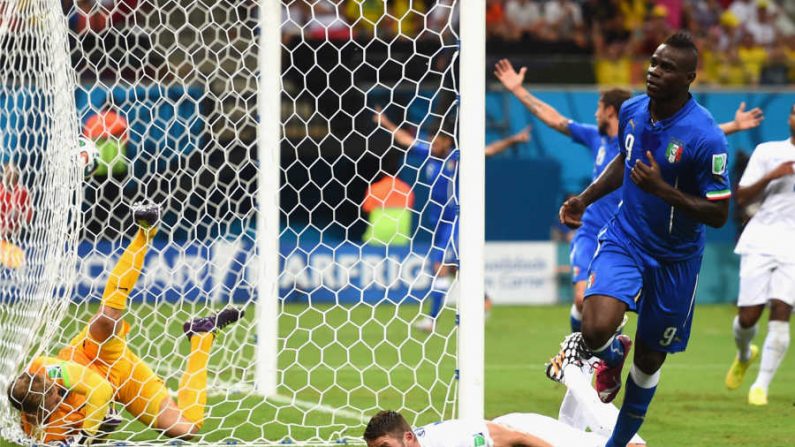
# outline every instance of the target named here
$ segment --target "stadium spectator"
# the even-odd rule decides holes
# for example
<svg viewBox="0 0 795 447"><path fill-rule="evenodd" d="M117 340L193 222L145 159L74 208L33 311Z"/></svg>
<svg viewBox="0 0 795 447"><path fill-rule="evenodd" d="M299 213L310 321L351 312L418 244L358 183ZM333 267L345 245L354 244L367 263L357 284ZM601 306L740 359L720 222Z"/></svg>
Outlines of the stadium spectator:
<svg viewBox="0 0 795 447"><path fill-rule="evenodd" d="M790 61L787 56L786 47L783 41L779 39L778 43L772 47L768 53L767 61L763 67L760 78L760 84L765 85L785 85L789 83Z"/></svg>
<svg viewBox="0 0 795 447"><path fill-rule="evenodd" d="M623 19L623 24L626 31L632 33L642 28L647 16L648 9L646 0L618 0L618 7L620 15Z"/></svg>
<svg viewBox="0 0 795 447"><path fill-rule="evenodd" d="M72 32L69 37L72 48L78 51L72 51L72 63L79 75L87 82L98 79L135 81L144 76L155 76L157 71L163 64L163 56L154 53L151 37L138 23L136 12L152 5L136 0L66 0L63 5Z"/></svg>
<svg viewBox="0 0 795 447"><path fill-rule="evenodd" d="M18 168L13 163L7 163L3 166L2 181L0 185L0 265L9 268L17 268L24 264L25 254L18 244L19 237L25 226L31 222L33 215L33 209L28 189L20 181L20 174Z"/></svg>
<svg viewBox="0 0 795 447"><path fill-rule="evenodd" d="M550 0L545 3L544 10L544 20L546 24L546 31L544 35L551 40L564 41L562 40L571 41L580 46L586 46L583 24L582 13L580 5L572 0Z"/></svg>
<svg viewBox="0 0 795 447"><path fill-rule="evenodd" d="M749 366L759 355L759 348L751 343L757 331L757 323L768 303L770 308L768 331L761 354L761 363L757 378L748 393L748 403L752 405L768 405L768 388L788 349L790 341L790 320L795 300L795 226L795 196L791 193L795 188L795 104L790 111L788 123L790 139L763 143L755 148L737 188L737 201L741 206L759 201L759 208L747 224L734 251L741 256L740 273L740 290L738 300L738 311L733 323L733 331L737 349L737 355L726 376L725 385L731 390L739 388Z"/></svg>
<svg viewBox="0 0 795 447"><path fill-rule="evenodd" d="M757 6L758 0L734 0L728 10L742 23L746 24L756 20Z"/></svg>
<svg viewBox="0 0 795 447"><path fill-rule="evenodd" d="M628 86L632 83L633 63L631 56L632 52L630 48L632 42L615 39L607 42L598 25L593 28L592 38L594 50L594 73L597 84L601 86Z"/></svg>
<svg viewBox="0 0 795 447"><path fill-rule="evenodd" d="M718 34L717 33L718 38L717 47L713 50L720 52L725 52L738 44L742 35L740 27L741 22L732 12L726 11L721 16L719 22L720 26Z"/></svg>
<svg viewBox="0 0 795 447"><path fill-rule="evenodd" d="M764 47L770 47L775 41L777 36L777 32L773 16L767 3L761 2L758 5L756 19L750 22L746 25L746 31L752 35L756 43Z"/></svg>
<svg viewBox="0 0 795 447"><path fill-rule="evenodd" d="M755 41L753 35L749 33L745 33L742 38L740 46L737 49L737 57L741 65L747 70L749 78L746 84L751 84L755 85L759 83L762 69L767 60L767 51ZM731 49L730 53L734 51Z"/></svg>
<svg viewBox="0 0 795 447"><path fill-rule="evenodd" d="M532 0L507 0L505 7L506 25L508 29L508 37L513 40L518 40L533 36L539 33L544 24L543 17L540 5L536 2Z"/></svg>
<svg viewBox="0 0 795 447"><path fill-rule="evenodd" d="M94 141L99 152L102 162L93 174L99 177L106 177L109 172L115 176L127 174L128 164L126 158L126 148L128 140L128 123L122 115L111 110L106 110L90 116L86 121L83 132L86 137Z"/></svg>
<svg viewBox="0 0 795 447"><path fill-rule="evenodd" d="M405 246L410 243L412 232L412 208L414 207L415 197L410 185L397 177L399 157L398 153L384 154L382 171L377 180L369 186L362 204L362 211L367 214L369 222L368 227L363 236L363 241L370 244L394 246Z"/></svg>
<svg viewBox="0 0 795 447"><path fill-rule="evenodd" d="M303 27L307 22L311 14L310 6L303 0L298 0L286 5L282 8L282 40L285 45L289 45L302 36L303 32ZM360 27L369 22L365 20L361 20ZM356 4L354 1L350 4Z"/></svg>
<svg viewBox="0 0 795 447"><path fill-rule="evenodd" d="M662 5L657 5L649 12L649 17L641 29L641 33L635 38L638 42L634 47L636 55L646 60L656 49L671 33L672 29L667 20L669 13L666 7Z"/></svg>
<svg viewBox="0 0 795 447"><path fill-rule="evenodd" d="M348 40L352 37L350 26L345 22L344 5L335 3L330 0L320 0L311 5L311 11L310 18L307 24L308 37L311 39L322 40L327 38L332 41L343 41Z"/></svg>
<svg viewBox="0 0 795 447"><path fill-rule="evenodd" d="M487 35L498 38L504 38L509 36L507 28L505 25L506 21L505 17L504 2L501 0L487 0L486 7L486 21Z"/></svg>
<svg viewBox="0 0 795 447"><path fill-rule="evenodd" d="M718 25L721 13L724 11L717 0L696 0L684 3L683 14L683 18L684 26L694 35L703 35L705 31L709 30Z"/></svg>

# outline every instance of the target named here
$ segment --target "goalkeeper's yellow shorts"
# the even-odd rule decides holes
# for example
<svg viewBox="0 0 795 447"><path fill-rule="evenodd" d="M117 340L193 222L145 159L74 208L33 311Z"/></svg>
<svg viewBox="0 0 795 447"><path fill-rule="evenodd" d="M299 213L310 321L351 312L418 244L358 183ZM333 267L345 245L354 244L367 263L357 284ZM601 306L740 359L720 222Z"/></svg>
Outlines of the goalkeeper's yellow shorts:
<svg viewBox="0 0 795 447"><path fill-rule="evenodd" d="M102 375L111 383L115 391L115 400L120 403L143 424L152 426L161 408L162 402L170 396L162 379L158 377L148 365L129 349L126 342L126 336L130 329L129 323L122 321L123 329L102 344L92 339L87 325L59 354L59 358L70 360L88 367Z"/></svg>

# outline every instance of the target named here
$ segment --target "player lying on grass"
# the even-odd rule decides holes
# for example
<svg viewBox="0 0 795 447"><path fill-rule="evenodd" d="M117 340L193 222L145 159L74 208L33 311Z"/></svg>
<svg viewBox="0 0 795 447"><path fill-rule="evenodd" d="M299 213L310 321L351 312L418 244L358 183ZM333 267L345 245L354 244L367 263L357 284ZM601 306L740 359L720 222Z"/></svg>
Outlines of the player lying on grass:
<svg viewBox="0 0 795 447"><path fill-rule="evenodd" d="M413 429L399 413L392 411L382 411L370 420L363 436L369 447L509 447L513 446L548 447L603 447L611 434L618 416L618 410L614 405L602 403L590 383L591 366L580 360L570 360L560 367L564 372L561 382L567 387L567 392L561 404L559 420L535 413L511 413L489 421L449 420ZM645 441L636 434L630 442L629 447L645 446ZM568 349L579 349L573 342Z"/></svg>
<svg viewBox="0 0 795 447"><path fill-rule="evenodd" d="M9 402L21 413L22 429L37 442L89 443L104 434L100 427L107 416L112 401L116 401L142 423L171 437L189 439L198 432L203 424L206 400L207 366L216 331L238 320L243 314L242 310L227 308L217 314L189 321L182 327L191 345L186 368L180 381L176 402L171 398L163 380L127 346L126 338L131 326L123 319L129 294L139 277L149 244L155 234L160 212L156 205L133 206L133 215L140 228L112 271L105 289L100 307L87 326L55 357L38 357L32 360L28 368L11 383L8 389Z"/></svg>

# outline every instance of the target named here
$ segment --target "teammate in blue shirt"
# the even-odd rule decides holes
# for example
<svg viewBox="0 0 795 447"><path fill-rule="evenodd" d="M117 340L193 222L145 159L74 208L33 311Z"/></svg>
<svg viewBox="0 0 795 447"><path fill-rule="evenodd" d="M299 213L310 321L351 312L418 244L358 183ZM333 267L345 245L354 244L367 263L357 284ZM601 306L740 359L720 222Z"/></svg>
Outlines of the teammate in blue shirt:
<svg viewBox="0 0 795 447"><path fill-rule="evenodd" d="M692 98L688 88L695 78L698 52L689 34L680 32L668 38L652 55L647 75L646 93L625 102L619 114L619 134L620 152L605 169L604 173L581 194L565 202L560 211L561 222L573 227L580 227L586 206L622 186L622 203L616 215L600 233L599 246L589 268L583 311L582 332L570 335L580 340L578 356L595 356L601 360L596 373L596 387L601 399L607 403L615 398L621 386L621 370L632 343L629 336L616 334L627 310L638 312L635 355L627 381L625 396L616 425L607 447L625 446L640 427L659 381L660 369L668 353L683 351L687 345L692 320L695 292L704 244L704 223L713 227L723 227L728 217L730 192L726 139L711 115ZM573 355L568 348L553 358L546 374L557 381L561 378L561 368Z"/></svg>
<svg viewBox="0 0 795 447"><path fill-rule="evenodd" d="M424 160L421 169L421 181L430 188L428 201L422 211L424 219L432 234L432 243L429 255L435 274L430 293L431 309L427 317L416 322L415 328L426 331L432 331L437 317L441 311L458 265L458 219L459 207L457 177L459 158L459 150L455 148L452 133L440 128L430 143L415 137L394 123L378 108L373 118L373 122L392 133L396 143L419 155ZM485 156L493 156L505 150L512 145L529 141L529 127L517 133L491 143L485 149ZM486 295L485 300L486 312L491 306L490 299Z"/></svg>
<svg viewBox="0 0 795 447"><path fill-rule="evenodd" d="M596 125L585 124L574 121L564 116L554 108L529 92L523 85L526 68L521 68L518 73L507 59L502 59L495 66L494 73L506 89L522 102L532 114L551 128L571 137L574 142L588 148L593 162L592 180L596 180L611 160L619 153L618 134L619 121L618 112L624 102L632 96L628 89L613 88L602 91L595 111ZM570 263L572 270L572 282L574 286L574 298L570 313L570 321L572 332L580 331L583 301L586 285L588 268L597 246L597 235L614 215L621 199L620 191L616 190L599 199L587 208L582 218L582 226L578 228L570 245ZM745 112L745 103L741 103L735 115L735 120L720 125L721 130L728 134L758 126L762 119L762 111L758 108Z"/></svg>

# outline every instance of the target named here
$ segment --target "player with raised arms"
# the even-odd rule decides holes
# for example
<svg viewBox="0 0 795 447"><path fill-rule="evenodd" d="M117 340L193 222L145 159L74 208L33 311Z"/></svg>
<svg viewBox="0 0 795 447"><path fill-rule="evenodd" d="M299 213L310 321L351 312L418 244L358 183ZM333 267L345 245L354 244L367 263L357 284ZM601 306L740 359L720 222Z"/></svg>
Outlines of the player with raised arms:
<svg viewBox="0 0 795 447"><path fill-rule="evenodd" d="M761 202L759 208L745 228L734 251L741 256L740 273L740 290L738 300L738 312L733 322L733 331L738 353L724 381L729 389L737 389L741 384L748 367L759 356L759 347L750 344L757 331L757 324L765 307L769 303L770 309L767 335L764 342L758 375L748 394L748 402L753 405L766 405L769 386L787 351L790 341L790 319L795 301L795 193L795 104L791 109L789 117L790 138L780 141L773 141L759 144L752 154L736 191L736 198L738 205L744 206L757 201Z"/></svg>
<svg viewBox="0 0 795 447"><path fill-rule="evenodd" d="M149 245L156 232L160 211L158 205L135 205L132 210L139 229L110 274L98 311L78 335L54 357L37 357L8 387L9 402L20 412L22 429L37 442L54 443L89 443L105 434L112 425L120 423L108 414L112 401L116 401L142 423L171 437L189 439L199 431L204 421L209 355L218 330L242 317L243 310L228 307L217 314L189 321L182 327L191 347L185 370L181 378L176 403L163 382L129 347L125 341L131 326L123 319L129 295L139 277Z"/></svg>
<svg viewBox="0 0 795 447"><path fill-rule="evenodd" d="M517 72L508 59L502 59L495 65L494 73L506 89L522 102L530 112L550 128L571 137L572 141L588 149L593 160L592 180L596 180L619 151L618 131L619 127L619 111L623 103L631 97L631 91L621 88L610 88L601 91L595 112L596 126L577 122L564 116L557 110L534 95L523 86L526 70L524 66ZM571 332L580 331L581 325L583 301L587 278L588 267L596 250L598 233L614 215L622 198L619 190L607 194L589 206L582 217L582 225L577 231L570 245L570 259L574 297L570 313ZM734 120L720 125L721 130L727 135L739 131L757 127L763 118L761 109L755 108L746 112L744 101L736 111Z"/></svg>
<svg viewBox="0 0 795 447"><path fill-rule="evenodd" d="M660 377L660 370L668 354L685 350L690 334L696 289L704 245L705 224L716 228L724 225L728 217L731 192L727 169L728 144L723 133L708 111L699 105L688 91L696 75L698 52L689 33L679 32L669 37L652 55L646 78L646 93L626 101L619 112L619 153L605 169L601 176L580 194L564 202L560 210L560 221L573 228L580 227L586 207L621 186L622 205L600 234L598 248L590 265L583 309L582 333L572 334L587 357L594 356L601 360L596 372L596 389L604 403L613 401L621 386L621 371L632 344L629 336L616 334L627 310L637 312L636 348L618 420L606 447L625 446L641 426ZM547 375L554 380L562 379L562 359L573 354L565 349L548 365Z"/></svg>
<svg viewBox="0 0 795 447"><path fill-rule="evenodd" d="M458 215L457 174L459 158L459 152L454 145L453 130L441 125L429 145L395 124L378 107L372 121L377 125L391 132L396 143L422 156L424 160L422 167L426 180L430 187L429 198L425 211L433 231L430 259L433 264L434 279L430 293L431 307L428 317L420 320L414 325L418 329L429 332L433 330L437 317L441 311L458 264L457 244L458 234ZM493 156L505 150L512 145L529 141L529 127L519 132L489 144L484 150L486 156ZM490 308L490 299L486 296L486 309Z"/></svg>

